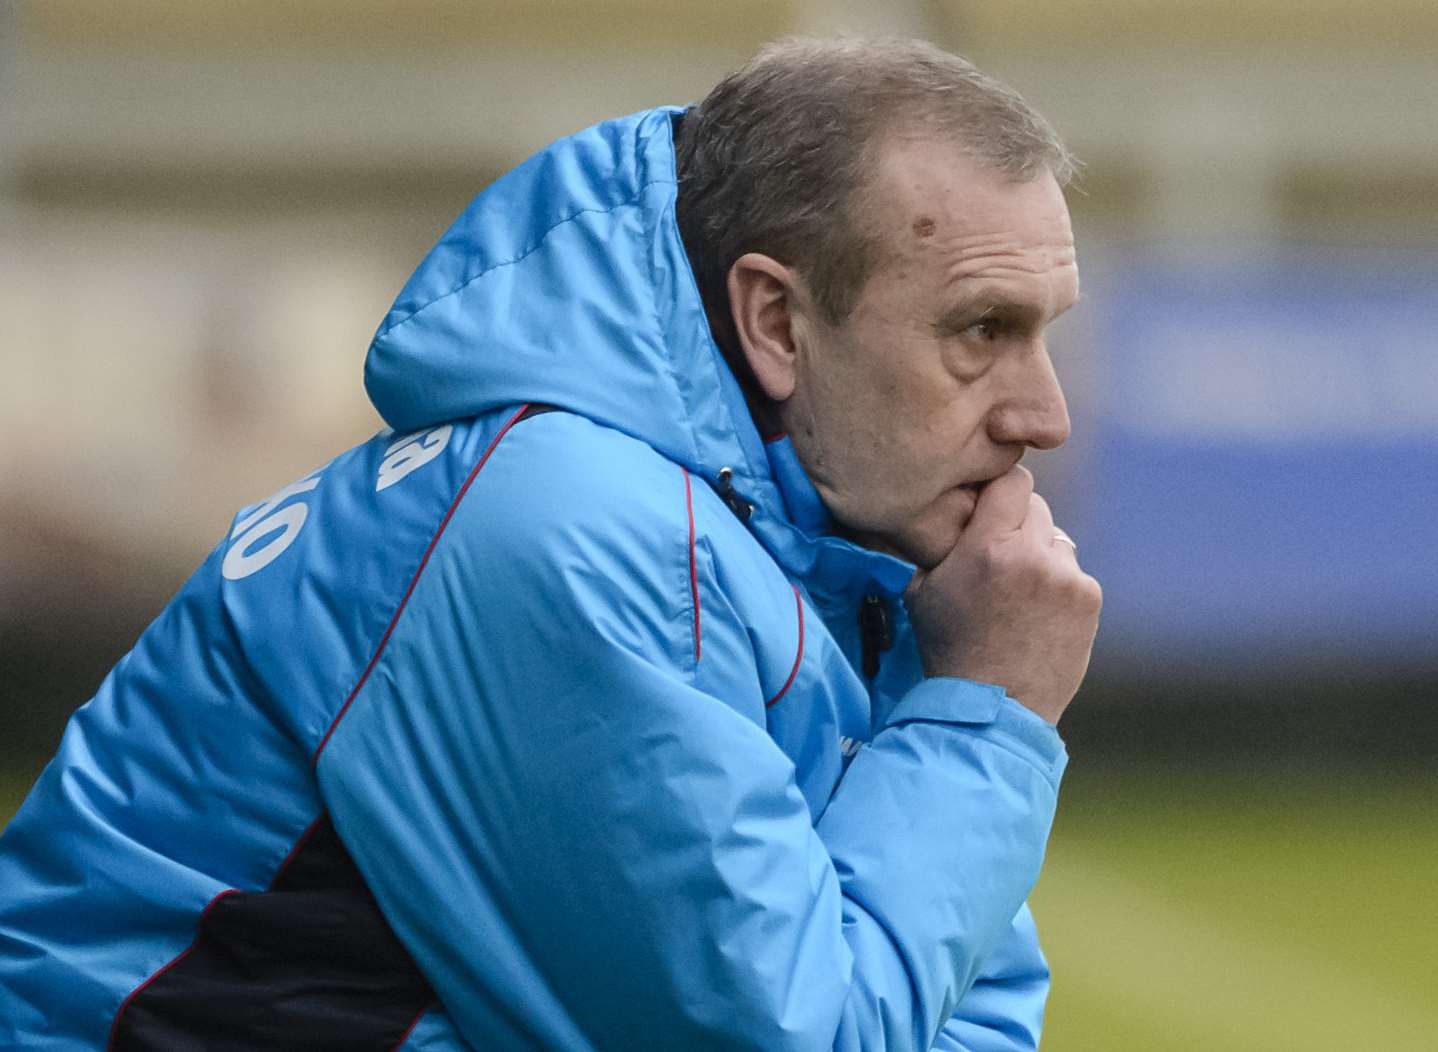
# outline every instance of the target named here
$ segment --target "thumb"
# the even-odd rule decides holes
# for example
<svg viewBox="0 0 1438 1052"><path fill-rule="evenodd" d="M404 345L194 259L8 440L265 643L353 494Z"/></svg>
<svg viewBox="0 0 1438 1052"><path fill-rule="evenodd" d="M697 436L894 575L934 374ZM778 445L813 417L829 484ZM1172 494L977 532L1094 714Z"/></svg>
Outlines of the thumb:
<svg viewBox="0 0 1438 1052"><path fill-rule="evenodd" d="M980 535L995 535L1013 532L1021 528L1027 516L1034 485L1033 475L1024 467L1016 465L1007 472L988 483L980 492L974 511L964 532Z"/></svg>

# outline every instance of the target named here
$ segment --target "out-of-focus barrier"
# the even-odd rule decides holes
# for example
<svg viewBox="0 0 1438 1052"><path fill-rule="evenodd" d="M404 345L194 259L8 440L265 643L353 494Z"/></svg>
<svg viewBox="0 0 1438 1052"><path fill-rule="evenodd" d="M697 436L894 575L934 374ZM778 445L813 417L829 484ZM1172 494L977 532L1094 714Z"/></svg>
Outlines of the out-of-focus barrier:
<svg viewBox="0 0 1438 1052"><path fill-rule="evenodd" d="M1083 485L1073 496L1084 560L1106 585L1102 653L1139 656L1151 668L1178 675L1198 667L1253 671L1343 665L1438 668L1438 418L1438 299L1432 292L1438 257L1414 252L1249 247L1245 252L1128 252L1088 276L1094 315L1085 414L1078 429Z"/></svg>

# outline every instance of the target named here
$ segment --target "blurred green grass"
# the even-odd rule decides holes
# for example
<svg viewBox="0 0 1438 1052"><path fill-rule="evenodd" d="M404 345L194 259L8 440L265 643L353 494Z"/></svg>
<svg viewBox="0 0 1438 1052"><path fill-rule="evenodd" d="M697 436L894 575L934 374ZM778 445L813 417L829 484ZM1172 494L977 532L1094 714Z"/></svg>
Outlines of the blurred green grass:
<svg viewBox="0 0 1438 1052"><path fill-rule="evenodd" d="M1426 1052L1438 1048L1438 1004L1431 979L1438 960L1438 913L1433 908L1438 840L1437 784L1349 774L1325 780L1239 773L1177 771L1115 778L1081 774L1066 786L1047 861L1033 904L1054 978L1043 1047L1060 1052L1263 1050Z"/></svg>
<svg viewBox="0 0 1438 1052"><path fill-rule="evenodd" d="M1076 770L1070 773L1034 907L1055 979L1046 1028L1044 1052L1370 1051L1429 1052L1438 1046L1438 1002L1431 979L1438 962L1438 925L1433 868L1438 856L1438 784L1348 775L1325 781L1235 772L1179 770L1118 775ZM8 821L28 789L28 775L0 774L0 822Z"/></svg>

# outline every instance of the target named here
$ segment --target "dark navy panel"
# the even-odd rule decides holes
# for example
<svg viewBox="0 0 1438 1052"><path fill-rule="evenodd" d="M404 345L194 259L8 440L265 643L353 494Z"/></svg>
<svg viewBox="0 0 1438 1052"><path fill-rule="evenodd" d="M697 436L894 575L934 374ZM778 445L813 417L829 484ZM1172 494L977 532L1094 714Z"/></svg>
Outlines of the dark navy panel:
<svg viewBox="0 0 1438 1052"><path fill-rule="evenodd" d="M121 1003L183 954L188 962L207 958L193 942L203 913L206 931L254 908L252 894L268 887L301 834L322 810L312 772L313 750L378 648L436 531L482 452L511 413L490 419L430 428L413 435L381 434L238 514L226 537L71 721L58 753L5 833L0 883L7 890L0 936L5 1002L20 1016L0 1019L23 1033L46 1031L60 1044L103 1045ZM62 1014L45 1007L60 991L70 1007Z"/></svg>
<svg viewBox="0 0 1438 1052"><path fill-rule="evenodd" d="M318 820L267 891L222 895L204 913L193 948L134 995L115 1026L111 1047L116 1052L147 1050L225 1052L258 1049L331 1050L387 1052L402 1040L421 1012L434 1003L434 992L388 926L327 815Z"/></svg>

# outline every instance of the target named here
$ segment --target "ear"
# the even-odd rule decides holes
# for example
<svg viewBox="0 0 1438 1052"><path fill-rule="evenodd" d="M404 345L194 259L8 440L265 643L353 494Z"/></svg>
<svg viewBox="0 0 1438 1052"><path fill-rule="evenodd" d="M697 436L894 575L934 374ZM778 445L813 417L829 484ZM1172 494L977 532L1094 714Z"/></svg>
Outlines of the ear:
<svg viewBox="0 0 1438 1052"><path fill-rule="evenodd" d="M799 301L798 276L788 267L761 253L747 253L734 262L727 275L727 287L733 319L740 347L762 392L774 402L783 402L793 394L796 380L796 353L793 335L794 310Z"/></svg>

